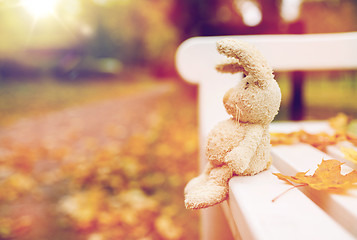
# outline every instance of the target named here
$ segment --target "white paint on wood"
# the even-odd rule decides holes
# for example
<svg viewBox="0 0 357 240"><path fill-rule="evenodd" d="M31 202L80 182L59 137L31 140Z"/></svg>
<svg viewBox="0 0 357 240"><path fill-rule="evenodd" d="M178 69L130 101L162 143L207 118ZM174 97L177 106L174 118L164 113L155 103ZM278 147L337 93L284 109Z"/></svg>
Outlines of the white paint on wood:
<svg viewBox="0 0 357 240"><path fill-rule="evenodd" d="M323 34L278 35L228 36L232 38L244 40L253 44L261 51L275 71L312 70L341 69L353 69L357 68L357 32L351 32L347 33ZM190 82L197 83L206 81L210 79L216 80L222 78L215 70L215 65L224 58L217 53L216 48L216 44L217 40L221 39L225 36L217 37L197 37L189 39L182 43L177 50L176 59L176 66L179 72L184 79Z"/></svg>
<svg viewBox="0 0 357 240"><path fill-rule="evenodd" d="M291 186L284 183L271 173L279 171L272 166L270 169L254 176L238 177L232 178L230 182L230 195L229 202L232 214L243 239L275 240L296 239L354 239L354 237L344 229L307 197L303 193L296 189L292 189L274 202L271 201Z"/></svg>
<svg viewBox="0 0 357 240"><path fill-rule="evenodd" d="M312 175L315 171L319 163L321 163L322 159L327 160L332 158L332 157L316 149L309 145L303 144L292 145L285 145L275 146L272 148L273 164L279 171L286 175L294 175L298 172L304 172L308 171L308 174ZM319 206L323 209L338 222L354 235L357 239L357 230L356 226L357 220L357 189L353 188L347 191L346 194L337 194L314 190L307 187L305 188L301 188L307 196L308 196ZM344 174L351 171L352 169L346 165L341 165L341 173Z"/></svg>

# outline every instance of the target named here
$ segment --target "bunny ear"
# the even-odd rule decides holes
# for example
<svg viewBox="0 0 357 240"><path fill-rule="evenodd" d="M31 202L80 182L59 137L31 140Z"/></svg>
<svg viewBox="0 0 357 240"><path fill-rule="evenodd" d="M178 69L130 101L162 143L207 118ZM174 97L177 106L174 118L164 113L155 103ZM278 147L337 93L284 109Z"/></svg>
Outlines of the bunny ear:
<svg viewBox="0 0 357 240"><path fill-rule="evenodd" d="M227 38L217 42L217 48L218 52L228 57L237 59L239 62L239 66L244 69L244 73L248 75L252 75L255 80L259 82L265 81L267 80L274 79L272 68L268 65L265 59L262 55L254 46L250 44L245 42Z"/></svg>
<svg viewBox="0 0 357 240"><path fill-rule="evenodd" d="M235 73L242 72L245 74L247 74L244 68L242 67L237 59L227 59L226 61L220 64L216 65L216 69L218 72L225 73L229 73L233 74Z"/></svg>

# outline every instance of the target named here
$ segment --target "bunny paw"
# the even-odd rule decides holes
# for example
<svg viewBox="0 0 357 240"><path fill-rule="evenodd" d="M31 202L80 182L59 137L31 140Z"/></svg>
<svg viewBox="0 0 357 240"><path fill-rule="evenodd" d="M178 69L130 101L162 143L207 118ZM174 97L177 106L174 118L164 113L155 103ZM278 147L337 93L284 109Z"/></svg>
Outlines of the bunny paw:
<svg viewBox="0 0 357 240"><path fill-rule="evenodd" d="M210 181L205 184L198 186L197 186L193 189L192 189L185 194L185 205L187 209L197 209L209 207L222 202L223 201L227 199L228 193L229 192L228 185L224 186L220 185L218 185Z"/></svg>
<svg viewBox="0 0 357 240"><path fill-rule="evenodd" d="M206 182L208 181L208 176L204 174L199 175L201 176L196 177L189 181L185 187L184 192L186 194L196 188L202 185Z"/></svg>

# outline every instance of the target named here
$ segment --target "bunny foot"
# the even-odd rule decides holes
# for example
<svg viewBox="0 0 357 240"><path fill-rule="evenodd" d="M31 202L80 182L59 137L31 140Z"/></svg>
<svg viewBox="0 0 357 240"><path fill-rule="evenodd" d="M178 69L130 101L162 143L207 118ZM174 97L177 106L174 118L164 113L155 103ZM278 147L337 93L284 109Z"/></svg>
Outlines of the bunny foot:
<svg viewBox="0 0 357 240"><path fill-rule="evenodd" d="M223 201L227 198L229 190L228 188L228 184L222 185L218 184L211 180L210 180L205 183L201 185L197 185L193 188L189 189L189 190L185 195L185 205L187 209L197 209L209 207L219 203Z"/></svg>

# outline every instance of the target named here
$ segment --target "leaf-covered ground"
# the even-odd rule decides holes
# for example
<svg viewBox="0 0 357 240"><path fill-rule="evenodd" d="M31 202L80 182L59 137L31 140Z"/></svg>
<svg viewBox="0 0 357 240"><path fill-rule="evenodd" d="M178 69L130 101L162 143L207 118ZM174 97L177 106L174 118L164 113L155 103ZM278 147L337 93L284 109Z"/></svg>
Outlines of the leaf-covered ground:
<svg viewBox="0 0 357 240"><path fill-rule="evenodd" d="M184 209L183 202L183 189L186 182L197 174L197 127L196 100L191 87L183 86L177 83L152 81L148 75L135 73L130 79L135 81L66 83L53 81L43 82L0 83L0 239L19 239L23 240L44 239L95 240L118 239L198 239L198 213ZM331 108L341 111L337 104L342 104L347 99L354 99L355 88L344 88L343 99L324 98L323 112ZM279 83L285 95L279 119L285 119L289 97L288 80ZM331 137L317 138L309 137L309 144L316 140L320 144L330 143ZM315 98L307 95L307 110L313 109ZM349 112L355 113L356 106L354 101ZM298 140L302 140L306 134L299 133ZM298 137L294 136L287 136L290 142ZM330 88L324 88L323 92L331 93ZM322 119L318 112L312 117ZM314 92L321 88L314 86Z"/></svg>
<svg viewBox="0 0 357 240"><path fill-rule="evenodd" d="M78 107L67 109L40 117L28 119L0 130L0 239L85 239L94 240L117 239L198 239L198 213L185 210L183 203L183 189L186 182L197 173L197 128L196 103L185 87L172 83L164 83L152 90Z"/></svg>

